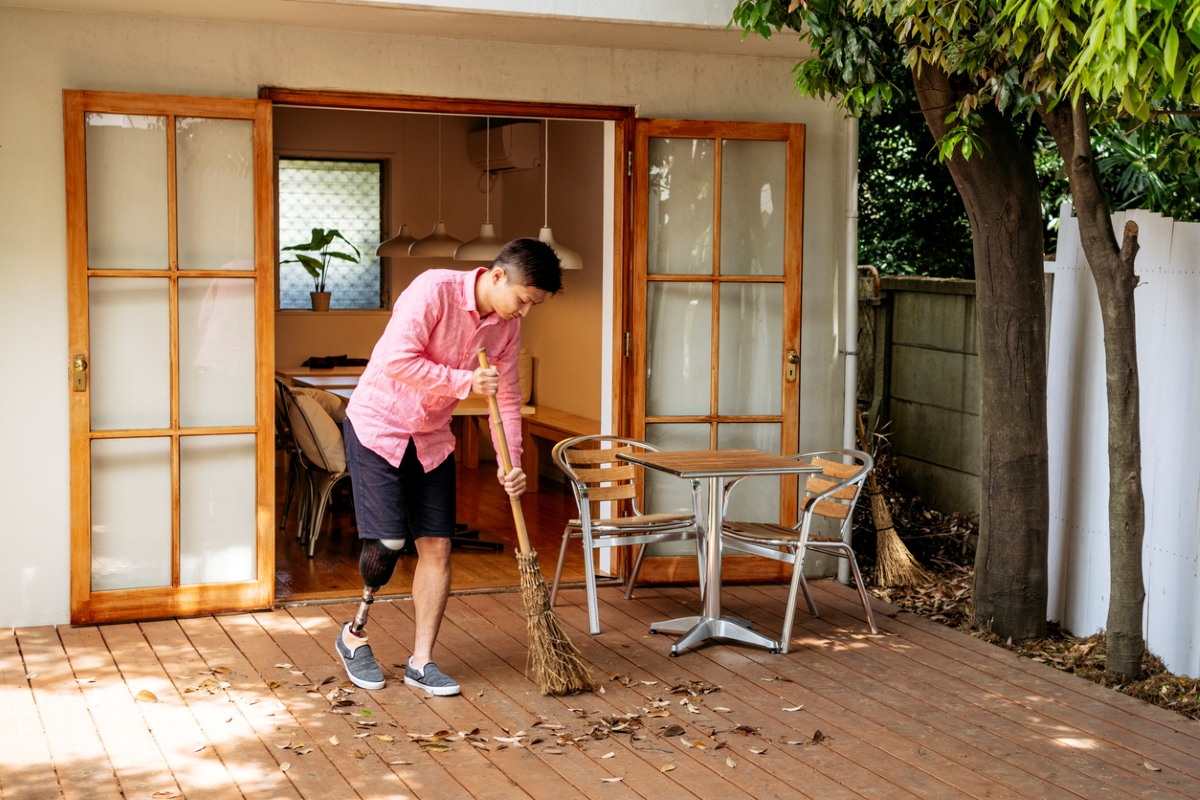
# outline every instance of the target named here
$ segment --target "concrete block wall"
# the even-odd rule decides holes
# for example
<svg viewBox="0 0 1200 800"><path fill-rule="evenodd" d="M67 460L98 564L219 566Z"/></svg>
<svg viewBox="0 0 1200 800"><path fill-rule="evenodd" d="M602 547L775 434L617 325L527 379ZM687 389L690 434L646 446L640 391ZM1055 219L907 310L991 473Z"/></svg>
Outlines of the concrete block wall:
<svg viewBox="0 0 1200 800"><path fill-rule="evenodd" d="M882 406L889 424L899 480L907 489L920 493L931 507L944 512L978 513L980 486L980 387L978 365L978 332L974 281L888 276L882 280L884 324L877 326L883 339L876 347L888 360L886 385L876 389L884 393Z"/></svg>

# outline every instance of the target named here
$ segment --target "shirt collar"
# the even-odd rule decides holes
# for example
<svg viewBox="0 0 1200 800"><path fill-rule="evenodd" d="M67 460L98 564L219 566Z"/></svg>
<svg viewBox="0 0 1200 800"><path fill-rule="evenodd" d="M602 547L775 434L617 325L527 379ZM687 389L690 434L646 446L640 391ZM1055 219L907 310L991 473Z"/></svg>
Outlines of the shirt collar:
<svg viewBox="0 0 1200 800"><path fill-rule="evenodd" d="M476 302L475 286L478 279L481 274L487 271L488 267L479 267L479 268L469 271L463 273L463 285L462 308L469 311L474 312L478 317L478 310Z"/></svg>

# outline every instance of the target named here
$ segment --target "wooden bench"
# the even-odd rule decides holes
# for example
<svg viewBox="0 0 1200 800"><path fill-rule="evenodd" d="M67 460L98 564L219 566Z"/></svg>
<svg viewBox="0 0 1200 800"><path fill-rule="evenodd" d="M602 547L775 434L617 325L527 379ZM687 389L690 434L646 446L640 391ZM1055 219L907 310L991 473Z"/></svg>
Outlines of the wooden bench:
<svg viewBox="0 0 1200 800"><path fill-rule="evenodd" d="M539 455L535 438L542 438L556 443L562 440L576 436L601 434L601 422L551 408L536 406L534 413L522 418L523 450L522 465L527 477L527 492L539 492Z"/></svg>

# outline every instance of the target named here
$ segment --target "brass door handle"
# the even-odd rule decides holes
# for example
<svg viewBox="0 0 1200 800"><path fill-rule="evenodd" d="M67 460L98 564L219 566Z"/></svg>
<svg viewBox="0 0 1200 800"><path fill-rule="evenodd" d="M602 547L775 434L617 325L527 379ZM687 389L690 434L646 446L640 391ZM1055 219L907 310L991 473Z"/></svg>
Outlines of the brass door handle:
<svg viewBox="0 0 1200 800"><path fill-rule="evenodd" d="M83 392L87 390L88 380L88 364L86 356L82 355L75 355L72 359L72 390L75 392Z"/></svg>
<svg viewBox="0 0 1200 800"><path fill-rule="evenodd" d="M788 350L786 353L786 362L785 377L787 382L796 382L798 375L799 353L795 350Z"/></svg>

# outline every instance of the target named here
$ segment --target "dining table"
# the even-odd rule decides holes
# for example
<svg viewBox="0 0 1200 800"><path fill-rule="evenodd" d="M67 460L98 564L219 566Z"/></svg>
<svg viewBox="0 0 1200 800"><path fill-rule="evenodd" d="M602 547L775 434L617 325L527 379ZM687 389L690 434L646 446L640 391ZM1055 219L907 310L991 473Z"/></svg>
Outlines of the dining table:
<svg viewBox="0 0 1200 800"><path fill-rule="evenodd" d="M727 639L764 647L774 653L781 651L782 643L752 630L749 620L723 615L721 607L721 563L724 487L726 481L744 477L819 473L821 468L805 462L753 449L728 450L652 451L618 454L617 459L685 479L708 480L707 512L700 533L705 539L705 578L701 600L701 614L652 623L650 633L675 633L683 635L671 645L670 656L678 656L682 650L710 639Z"/></svg>
<svg viewBox="0 0 1200 800"><path fill-rule="evenodd" d="M321 389L328 391L335 390L352 390L357 387L361 376L357 375L337 375L319 374L317 375L294 376L290 379L294 385L302 387Z"/></svg>

